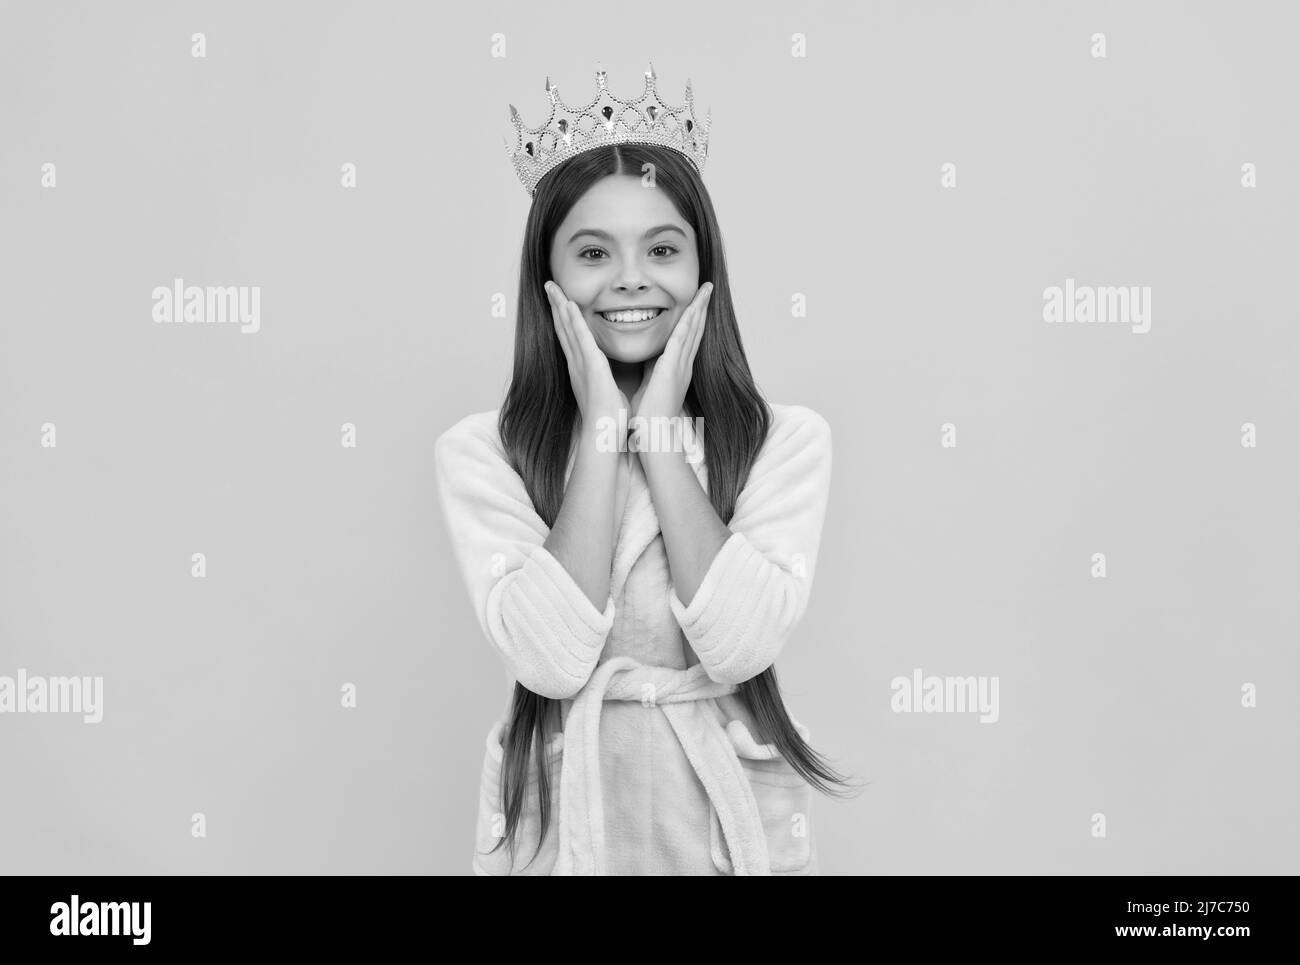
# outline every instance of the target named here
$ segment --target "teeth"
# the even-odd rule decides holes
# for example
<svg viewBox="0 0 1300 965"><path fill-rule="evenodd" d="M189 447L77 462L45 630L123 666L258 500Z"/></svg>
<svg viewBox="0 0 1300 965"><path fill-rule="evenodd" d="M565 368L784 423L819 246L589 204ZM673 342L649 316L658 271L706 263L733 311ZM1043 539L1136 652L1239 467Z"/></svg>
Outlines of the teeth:
<svg viewBox="0 0 1300 965"><path fill-rule="evenodd" d="M655 317L663 310L660 309L631 311L607 313L600 313L603 317L609 321L617 323L625 323L645 321Z"/></svg>

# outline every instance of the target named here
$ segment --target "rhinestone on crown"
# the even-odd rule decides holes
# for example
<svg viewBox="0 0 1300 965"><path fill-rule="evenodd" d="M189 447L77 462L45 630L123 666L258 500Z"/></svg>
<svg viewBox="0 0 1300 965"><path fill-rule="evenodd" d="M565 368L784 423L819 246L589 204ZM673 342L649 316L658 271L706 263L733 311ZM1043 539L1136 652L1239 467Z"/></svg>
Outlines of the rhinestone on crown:
<svg viewBox="0 0 1300 965"><path fill-rule="evenodd" d="M644 89L640 97L629 101L617 97L607 90L607 72L599 67L595 74L599 93L589 104L572 108L560 99L558 87L546 79L546 87L551 103L550 117L539 127L526 127L513 104L509 106L511 120L515 129L515 145L505 142L506 153L530 198L542 176L573 155L609 144L634 143L654 144L674 149L690 160L698 172L702 172L707 156L712 110L701 124L696 117L690 80L686 82L684 105L675 108L664 103L656 91L656 78L652 63L646 72Z"/></svg>

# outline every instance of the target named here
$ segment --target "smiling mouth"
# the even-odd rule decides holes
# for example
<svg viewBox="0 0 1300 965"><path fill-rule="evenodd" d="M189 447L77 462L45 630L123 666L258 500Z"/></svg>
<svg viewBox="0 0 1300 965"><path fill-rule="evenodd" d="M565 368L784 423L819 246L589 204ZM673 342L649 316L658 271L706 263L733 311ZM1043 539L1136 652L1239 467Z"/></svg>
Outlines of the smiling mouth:
<svg viewBox="0 0 1300 965"><path fill-rule="evenodd" d="M667 310L660 308L627 311L597 312L604 320L612 324L634 324L652 320L658 317Z"/></svg>

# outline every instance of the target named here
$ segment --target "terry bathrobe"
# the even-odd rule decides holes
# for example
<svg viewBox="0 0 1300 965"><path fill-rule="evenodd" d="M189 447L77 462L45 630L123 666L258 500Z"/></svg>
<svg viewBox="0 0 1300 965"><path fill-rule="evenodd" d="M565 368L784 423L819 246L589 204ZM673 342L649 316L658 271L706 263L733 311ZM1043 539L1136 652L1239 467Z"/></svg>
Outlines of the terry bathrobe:
<svg viewBox="0 0 1300 965"><path fill-rule="evenodd" d="M490 853L505 828L500 789L503 731L508 726L510 702L488 733L480 784L473 870L480 875L718 875L817 874L817 859L811 817L813 790L770 743L758 743L755 724L739 698L738 685L772 666L806 610L815 569L831 476L831 432L826 419L805 406L772 404L772 427L738 499L727 538L688 606L673 591L662 532L637 454L621 453L620 473L629 490L613 557L608 603L598 610L544 544L550 530L536 512L521 478L510 466L497 428L498 410L468 415L435 441L436 478L446 523L480 628L503 660L509 681L560 702L561 730L551 733L546 750L553 808L540 853L533 859L542 832L533 759L514 859L505 845ZM708 492L704 452L683 412L686 458ZM577 432L564 478L568 482L576 457Z"/></svg>

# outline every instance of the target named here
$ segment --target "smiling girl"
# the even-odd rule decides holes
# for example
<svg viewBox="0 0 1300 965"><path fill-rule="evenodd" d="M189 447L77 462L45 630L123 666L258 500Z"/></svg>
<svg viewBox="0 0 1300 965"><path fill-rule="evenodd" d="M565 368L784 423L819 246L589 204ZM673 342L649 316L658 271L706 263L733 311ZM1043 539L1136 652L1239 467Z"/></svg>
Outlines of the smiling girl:
<svg viewBox="0 0 1300 965"><path fill-rule="evenodd" d="M816 874L818 867L811 817L811 790L840 795L845 782L810 745L781 698L773 665L808 606L829 492L832 438L826 419L805 406L766 404L751 376L734 313L720 230L691 145L605 141L571 151L537 178L523 245L512 380L501 408L465 417L438 438L435 451L441 507L476 615L514 683L511 701L489 733L481 781L474 871L480 874ZM611 447L605 429L622 414L628 421L674 419L685 445L647 447L643 431Z"/></svg>

